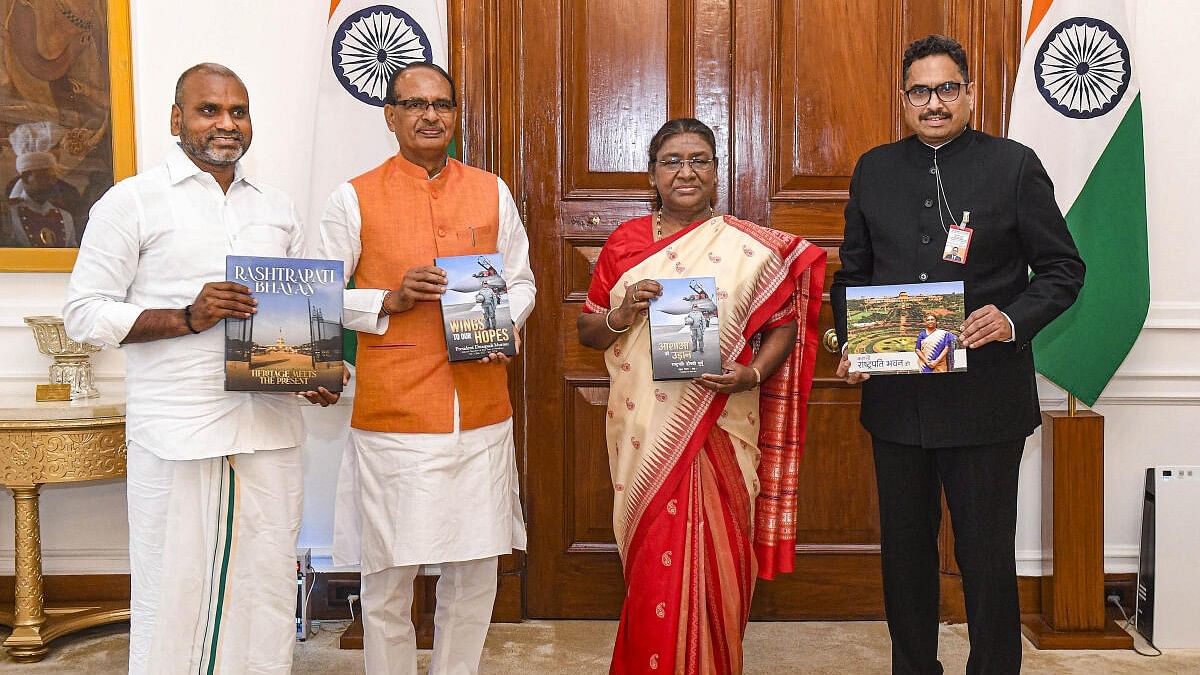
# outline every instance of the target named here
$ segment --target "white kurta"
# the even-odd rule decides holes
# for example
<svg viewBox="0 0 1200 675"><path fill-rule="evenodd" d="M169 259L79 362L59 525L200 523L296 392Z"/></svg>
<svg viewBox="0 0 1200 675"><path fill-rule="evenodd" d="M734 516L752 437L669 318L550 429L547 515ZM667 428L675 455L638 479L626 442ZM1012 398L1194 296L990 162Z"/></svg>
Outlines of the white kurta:
<svg viewBox="0 0 1200 675"><path fill-rule="evenodd" d="M187 460L298 446L305 436L297 397L286 394L224 391L224 329L222 323L198 334L131 344L121 344L144 309L181 308L192 303L205 283L226 280L226 255L297 257L305 253L303 229L287 194L243 175L240 163L227 194L212 176L199 169L176 144L162 164L116 184L94 205L70 280L63 314L66 330L73 339L107 347L120 347L126 357L127 437L165 460Z"/></svg>
<svg viewBox="0 0 1200 675"><path fill-rule="evenodd" d="M289 394L224 392L224 327L219 324L199 333L121 346L141 312L154 308L182 308L192 302L205 283L225 280L226 255L300 256L305 250L302 227L286 194L243 176L240 163L227 193L175 145L164 163L118 183L94 205L68 288L64 319L69 336L92 344L121 347L126 356L128 464L127 469L131 573L130 673L167 674L205 672L211 662L219 673L289 673L294 642L295 552L301 517L303 484L299 446L304 434L297 397Z"/></svg>
<svg viewBox="0 0 1200 675"><path fill-rule="evenodd" d="M333 556L336 565L361 565L362 574L370 574L390 567L480 559L526 548L526 534L520 502L511 419L479 429L461 430L457 396L454 408L454 432L447 434L386 433L352 429L339 476L336 499ZM499 227L497 245L503 259L512 316L518 330L532 311L535 289L528 254L528 239L507 186L499 180ZM332 194L321 223L322 257L344 261L347 279L353 274L361 253L361 215L354 187L346 182ZM380 315L385 289L354 289L346 291L343 318L346 328L377 334L386 333L389 317Z"/></svg>

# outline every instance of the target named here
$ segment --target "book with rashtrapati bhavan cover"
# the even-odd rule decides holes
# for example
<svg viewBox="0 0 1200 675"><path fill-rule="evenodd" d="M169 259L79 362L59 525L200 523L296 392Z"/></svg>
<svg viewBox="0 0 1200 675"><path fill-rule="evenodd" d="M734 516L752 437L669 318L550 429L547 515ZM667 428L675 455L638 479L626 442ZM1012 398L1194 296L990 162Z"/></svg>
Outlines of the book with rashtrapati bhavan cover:
<svg viewBox="0 0 1200 675"><path fill-rule="evenodd" d="M662 294L650 301L649 319L653 380L658 381L696 378L705 373L720 374L722 369L719 320L716 302L717 291L714 277L691 277L655 279L662 287Z"/></svg>
<svg viewBox="0 0 1200 675"><path fill-rule="evenodd" d="M446 272L448 287L440 300L448 355L451 362L478 360L492 353L502 353L512 357L516 354L514 326L512 320L506 281L503 276L503 260L499 253L438 257L434 264Z"/></svg>
<svg viewBox="0 0 1200 675"><path fill-rule="evenodd" d="M342 261L250 256L227 256L227 280L247 286L258 303L257 312L247 319L225 318L226 391L292 392L315 391L321 386L334 393L342 390L343 367L341 314L343 299L343 265Z"/></svg>
<svg viewBox="0 0 1200 675"><path fill-rule="evenodd" d="M878 286L850 287L846 289L847 321L847 356L852 370L873 374L909 374L962 372L967 370L967 350L961 347L958 332L965 319L965 295L962 281Z"/></svg>

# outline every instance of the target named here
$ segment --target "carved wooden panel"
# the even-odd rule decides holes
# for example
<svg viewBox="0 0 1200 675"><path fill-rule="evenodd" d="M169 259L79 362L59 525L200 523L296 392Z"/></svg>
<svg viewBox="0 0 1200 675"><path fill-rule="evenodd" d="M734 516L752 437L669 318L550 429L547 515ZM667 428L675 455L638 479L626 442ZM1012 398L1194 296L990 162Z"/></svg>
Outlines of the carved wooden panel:
<svg viewBox="0 0 1200 675"><path fill-rule="evenodd" d="M565 196L592 196L615 193L649 197L649 188L645 175L645 149L654 132L667 118L669 106L668 63L669 12L667 3L632 0L564 0L561 28L562 42L564 185ZM640 64L638 69L628 68L629 63Z"/></svg>
<svg viewBox="0 0 1200 675"><path fill-rule="evenodd" d="M564 242L564 269L563 274L565 295L564 300L568 302L583 302L586 298L597 259L603 246L604 239L567 238Z"/></svg>
<svg viewBox="0 0 1200 675"><path fill-rule="evenodd" d="M790 0L779 3L778 24L795 28L774 33L779 74L777 91L773 92L778 131L776 172L771 199L820 197L823 191L846 189L858 156L869 148L893 139L892 111L897 107L898 78L894 65L898 61L891 26L897 0L863 0L852 2ZM837 27L853 27L849 32Z"/></svg>
<svg viewBox="0 0 1200 675"><path fill-rule="evenodd" d="M567 452L566 483L577 487L567 493L563 508L569 515L570 530L567 536L568 550L574 552L616 552L616 545L612 530L613 498L609 476L608 456L605 438L605 428L608 393L607 381L601 380L577 380L568 377L565 448Z"/></svg>

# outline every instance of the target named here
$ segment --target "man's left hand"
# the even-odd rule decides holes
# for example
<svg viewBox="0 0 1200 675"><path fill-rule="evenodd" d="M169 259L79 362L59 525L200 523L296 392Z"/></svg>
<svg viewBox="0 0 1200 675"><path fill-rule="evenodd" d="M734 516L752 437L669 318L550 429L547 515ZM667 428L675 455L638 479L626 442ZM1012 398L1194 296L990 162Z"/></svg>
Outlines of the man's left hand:
<svg viewBox="0 0 1200 675"><path fill-rule="evenodd" d="M515 356L520 354L521 342L521 338L514 326L514 355L511 357L503 353L499 352L490 353L479 360L483 363L489 363L496 361L507 365Z"/></svg>
<svg viewBox="0 0 1200 675"><path fill-rule="evenodd" d="M968 316L962 327L961 338L964 347L974 349L996 341L1004 342L1012 339L1011 327L1007 318L995 305L987 305L976 310Z"/></svg>
<svg viewBox="0 0 1200 675"><path fill-rule="evenodd" d="M340 392L331 392L324 387L319 387L317 391L310 391L298 392L298 395L304 398L313 404L323 407L327 407L336 403L340 400ZM349 370L343 363L343 387L349 382L350 376Z"/></svg>

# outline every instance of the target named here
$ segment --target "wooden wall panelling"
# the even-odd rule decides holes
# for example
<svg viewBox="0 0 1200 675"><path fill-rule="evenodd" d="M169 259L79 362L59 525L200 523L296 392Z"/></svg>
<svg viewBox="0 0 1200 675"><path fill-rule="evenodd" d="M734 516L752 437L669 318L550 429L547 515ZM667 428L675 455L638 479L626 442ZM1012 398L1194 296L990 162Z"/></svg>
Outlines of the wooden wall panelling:
<svg viewBox="0 0 1200 675"><path fill-rule="evenodd" d="M448 34L449 70L455 79L460 116L456 141L461 159L467 164L496 173L504 179L520 208L522 201L515 157L517 149L515 125L517 100L511 66L515 61L512 53L516 42L513 0L448 0ZM521 621L525 614L524 599L525 557L519 553L500 557L497 600L493 613L493 621ZM514 405L514 434L523 500L527 500L525 489L525 441L524 406L525 360L519 358L509 368L509 393ZM415 596L414 603L423 603L422 612L432 613L434 600L432 592Z"/></svg>

